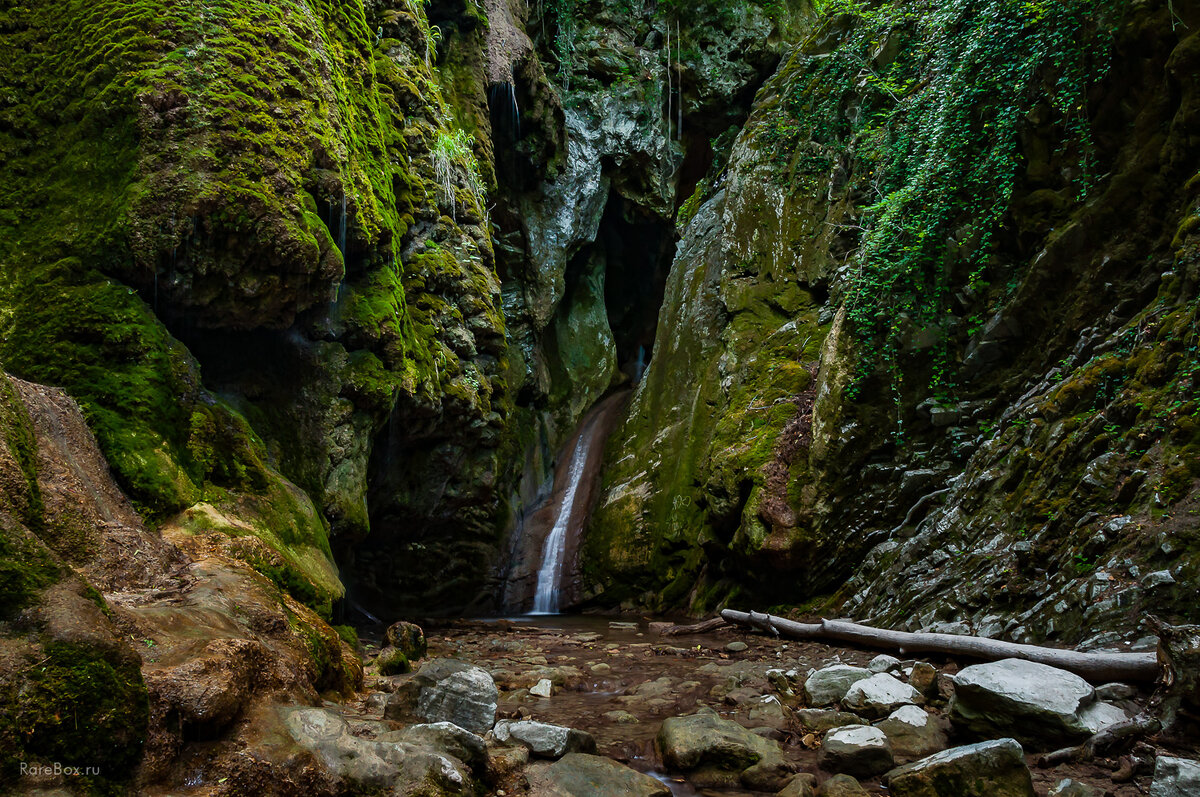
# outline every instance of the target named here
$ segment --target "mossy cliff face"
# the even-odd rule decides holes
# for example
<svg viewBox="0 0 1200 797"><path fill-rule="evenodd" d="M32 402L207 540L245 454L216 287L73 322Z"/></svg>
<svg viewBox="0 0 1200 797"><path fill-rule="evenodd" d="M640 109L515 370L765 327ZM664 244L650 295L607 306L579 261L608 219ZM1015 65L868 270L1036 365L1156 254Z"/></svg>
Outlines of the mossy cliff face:
<svg viewBox="0 0 1200 797"><path fill-rule="evenodd" d="M438 538L452 521L472 543L493 534L500 506L493 483L508 411L505 338L482 192L491 175L481 57L454 54L477 52L484 20L475 8L439 9L443 48L422 6L404 3L246 3L194 10L156 4L64 4L7 8L3 52L14 66L5 76L6 235L0 246L0 357L17 374L64 387L81 401L106 455L138 505L160 520L191 507L232 534L257 533L285 564L265 566L320 608L342 595L328 540L350 546L376 523L395 533L394 515ZM425 478L445 483L452 500L437 497ZM461 129L480 133L474 146Z"/></svg>
<svg viewBox="0 0 1200 797"><path fill-rule="evenodd" d="M1195 256L1191 243L1197 155L1185 132L1193 116L1195 38L1165 3L1057 7L1052 14L1002 3L980 9L949 1L921 9L887 5L855 15L837 7L763 90L729 160L684 208L691 217L673 266L653 361L624 426L612 440L604 494L589 530L586 565L597 600L710 607L724 600L794 605L815 600L860 617L917 628L953 621L992 635L1079 642L1085 630L1133 635L1145 610L1192 618L1178 596L1195 584L1190 497L1195 481L1190 390L1194 380Z"/></svg>

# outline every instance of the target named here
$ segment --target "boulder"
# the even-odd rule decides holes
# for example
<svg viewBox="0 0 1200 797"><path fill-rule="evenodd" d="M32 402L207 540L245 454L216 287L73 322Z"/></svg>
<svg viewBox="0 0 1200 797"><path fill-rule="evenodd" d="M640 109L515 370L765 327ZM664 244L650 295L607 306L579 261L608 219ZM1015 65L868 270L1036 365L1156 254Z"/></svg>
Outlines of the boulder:
<svg viewBox="0 0 1200 797"><path fill-rule="evenodd" d="M380 676L390 676L409 673L412 669L410 660L403 652L396 648L389 646L381 650L377 656L375 662Z"/></svg>
<svg viewBox="0 0 1200 797"><path fill-rule="evenodd" d="M713 768L729 773L739 773L764 759L781 757L782 753L779 743L762 738L735 722L721 718L715 711L705 708L693 715L669 718L664 721L657 737L657 742L664 764L671 769L689 771L701 768Z"/></svg>
<svg viewBox="0 0 1200 797"><path fill-rule="evenodd" d="M953 748L893 770L886 777L888 787L893 797L1035 797L1031 775L1025 763L1023 749L1015 739L1010 738Z"/></svg>
<svg viewBox="0 0 1200 797"><path fill-rule="evenodd" d="M912 759L922 758L945 749L947 745L947 736L936 719L920 707L910 705L899 708L885 719L875 724L888 738L894 755L899 758Z"/></svg>
<svg viewBox="0 0 1200 797"><path fill-rule="evenodd" d="M420 745L453 757L469 765L479 775L486 769L487 759L485 742L483 738L450 722L438 722L429 724L418 724L401 730L380 735L378 741L399 741Z"/></svg>
<svg viewBox="0 0 1200 797"><path fill-rule="evenodd" d="M915 662L908 677L908 683L928 699L935 699L939 697L938 678L938 670L927 662Z"/></svg>
<svg viewBox="0 0 1200 797"><path fill-rule="evenodd" d="M868 678L855 682L849 689L843 699L843 705L851 710L868 717L878 719L886 716L901 706L924 703L924 698L915 688L898 680L888 673L877 673Z"/></svg>
<svg viewBox="0 0 1200 797"><path fill-rule="evenodd" d="M775 793L788 784L795 774L795 767L781 757L769 756L741 772L739 779L742 785L752 791Z"/></svg>
<svg viewBox="0 0 1200 797"><path fill-rule="evenodd" d="M483 734L494 725L498 699L498 691L492 677L482 668L454 659L433 659L425 664L417 673L398 687L389 698L384 714L385 718L399 721L450 722L476 734Z"/></svg>
<svg viewBox="0 0 1200 797"><path fill-rule="evenodd" d="M410 661L415 661L424 657L427 651L427 642L422 628L414 623L399 621L390 626L385 633L387 644L399 651Z"/></svg>
<svg viewBox="0 0 1200 797"><path fill-rule="evenodd" d="M816 797L818 786L816 777L809 773L801 773L794 776L782 790L777 793L777 797Z"/></svg>
<svg viewBox="0 0 1200 797"><path fill-rule="evenodd" d="M594 738L588 733L562 726L526 720L516 721L502 720L497 722L492 732L495 739L504 744L525 746L533 755L544 758L559 758L568 753L595 753L596 745Z"/></svg>
<svg viewBox="0 0 1200 797"><path fill-rule="evenodd" d="M284 725L297 744L310 752L335 776L346 783L350 791L398 795L414 793L456 795L471 795L477 793L470 771L463 762L454 757L423 746L404 742L376 740L356 737L343 717L327 708L283 709Z"/></svg>
<svg viewBox="0 0 1200 797"><path fill-rule="evenodd" d="M1159 755L1157 759L1150 791L1150 797L1193 797L1200 794L1200 762L1186 759Z"/></svg>
<svg viewBox="0 0 1200 797"><path fill-rule="evenodd" d="M837 774L823 782L817 792L817 797L869 797L869 793L862 786L855 777L845 774Z"/></svg>
<svg viewBox="0 0 1200 797"><path fill-rule="evenodd" d="M1095 691L1084 679L1072 673L1042 664L1016 659L1006 659L1001 661L969 666L954 676L955 694L950 706L951 719L956 727L982 738L1012 737L1034 749L1043 750L1062 747L1089 737L1095 731L1083 717L1084 711L1095 702Z"/></svg>
<svg viewBox="0 0 1200 797"><path fill-rule="evenodd" d="M820 767L829 772L868 777L885 772L894 766L893 754L887 736L880 729L866 725L855 725L837 728L829 732L824 739L818 759Z"/></svg>
<svg viewBox="0 0 1200 797"><path fill-rule="evenodd" d="M814 672L805 680L805 691L809 706L818 707L831 705L842 699L853 684L870 677L873 673L869 669L845 665L834 665Z"/></svg>
<svg viewBox="0 0 1200 797"><path fill-rule="evenodd" d="M855 714L841 711L817 709L799 709L794 713L804 729L820 734L837 727L862 724L862 718Z"/></svg>
<svg viewBox="0 0 1200 797"><path fill-rule="evenodd" d="M543 797L611 797L616 794L631 797L669 797L671 792L662 782L602 756L570 753L551 764L539 763L528 767L527 774L530 785L530 793Z"/></svg>
<svg viewBox="0 0 1200 797"><path fill-rule="evenodd" d="M880 654L874 658L868 663L867 668L873 673L886 673L899 672L901 668L901 661L895 657L885 654Z"/></svg>

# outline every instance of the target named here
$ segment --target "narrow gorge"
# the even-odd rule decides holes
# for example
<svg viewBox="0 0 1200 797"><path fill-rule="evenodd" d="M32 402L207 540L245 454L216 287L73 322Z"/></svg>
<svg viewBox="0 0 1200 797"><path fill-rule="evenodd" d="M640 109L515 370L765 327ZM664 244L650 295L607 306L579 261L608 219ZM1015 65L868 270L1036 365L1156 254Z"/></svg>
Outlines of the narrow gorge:
<svg viewBox="0 0 1200 797"><path fill-rule="evenodd" d="M0 591L0 792L35 795L655 795L1200 795L1200 5L1186 0L343 0L0 0ZM1028 659L1032 647L1125 657L1121 684ZM848 636L839 619L935 641L906 652Z"/></svg>

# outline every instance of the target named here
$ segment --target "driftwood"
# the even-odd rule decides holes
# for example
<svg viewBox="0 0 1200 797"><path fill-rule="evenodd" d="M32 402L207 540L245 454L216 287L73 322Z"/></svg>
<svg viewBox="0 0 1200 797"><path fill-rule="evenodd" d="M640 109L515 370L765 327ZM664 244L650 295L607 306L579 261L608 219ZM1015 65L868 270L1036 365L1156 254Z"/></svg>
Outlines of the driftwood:
<svg viewBox="0 0 1200 797"><path fill-rule="evenodd" d="M706 633L728 625L729 623L721 617L717 617L694 624L688 625L674 625L664 629L659 632L661 636L675 636L693 634Z"/></svg>
<svg viewBox="0 0 1200 797"><path fill-rule="evenodd" d="M831 639L873 647L898 650L902 653L933 652L967 656L988 660L1016 658L1037 662L1073 672L1090 681L1098 683L1117 681L1148 683L1159 679L1160 667L1155 653L1089 653L1027 645L971 636L939 633L911 633L870 627L851 622L824 620L818 623L801 623L766 614L725 610L720 613L727 622L755 627L774 634L800 639Z"/></svg>
<svg viewBox="0 0 1200 797"><path fill-rule="evenodd" d="M1098 757L1109 757L1126 751L1142 738L1159 732L1164 727L1160 719L1147 713L1142 713L1135 717L1108 727L1100 731L1078 746L1062 749L1042 755L1038 760L1039 767L1051 767L1061 763L1091 761Z"/></svg>

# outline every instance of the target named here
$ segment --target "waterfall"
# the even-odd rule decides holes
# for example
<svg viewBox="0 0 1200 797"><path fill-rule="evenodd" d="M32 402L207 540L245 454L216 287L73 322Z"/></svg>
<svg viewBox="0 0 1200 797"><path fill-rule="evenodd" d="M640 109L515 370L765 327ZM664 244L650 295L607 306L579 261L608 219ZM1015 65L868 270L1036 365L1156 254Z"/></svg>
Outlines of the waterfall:
<svg viewBox="0 0 1200 797"><path fill-rule="evenodd" d="M545 539L542 552L542 563L537 574L537 585L533 608L533 614L553 614L558 612L560 601L560 585L568 531L573 516L578 488L585 474L590 437L585 433L581 434L573 452L568 471L568 485L559 509L558 516L552 529Z"/></svg>

